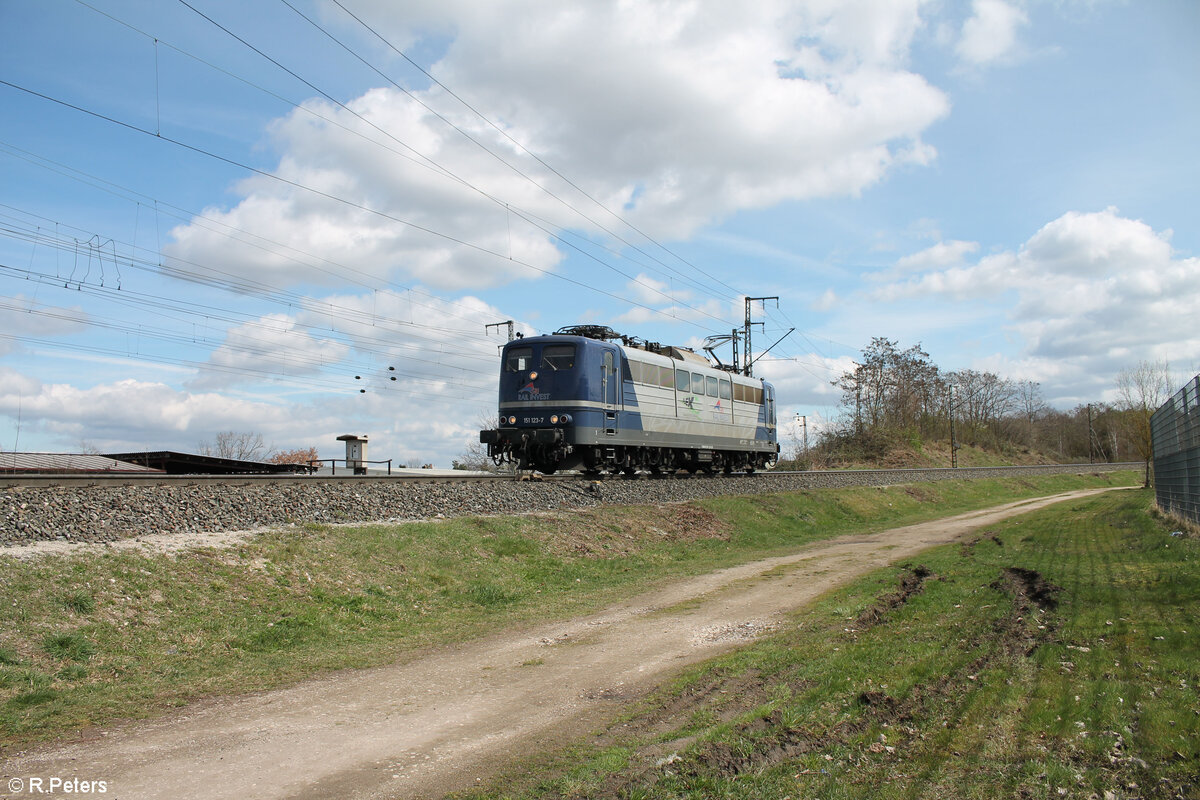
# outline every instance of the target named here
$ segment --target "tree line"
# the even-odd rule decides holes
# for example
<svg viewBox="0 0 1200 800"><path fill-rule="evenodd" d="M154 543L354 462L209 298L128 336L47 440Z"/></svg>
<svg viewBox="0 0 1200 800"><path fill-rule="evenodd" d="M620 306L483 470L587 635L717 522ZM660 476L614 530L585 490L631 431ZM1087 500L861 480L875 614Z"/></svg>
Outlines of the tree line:
<svg viewBox="0 0 1200 800"><path fill-rule="evenodd" d="M905 449L920 451L935 442L954 453L955 448L972 447L1000 454L1061 463L1150 460L1149 415L1171 395L1170 370L1164 362L1144 362L1121 373L1117 385L1118 402L1083 403L1070 410L1053 409L1045 401L1038 381L1008 379L992 372L969 369L943 371L918 344L901 350L896 341L876 336L853 367L831 383L842 390L839 415L834 426L819 433L815 446L804 451L793 441L789 460L797 466L834 466L853 463L883 463Z"/></svg>

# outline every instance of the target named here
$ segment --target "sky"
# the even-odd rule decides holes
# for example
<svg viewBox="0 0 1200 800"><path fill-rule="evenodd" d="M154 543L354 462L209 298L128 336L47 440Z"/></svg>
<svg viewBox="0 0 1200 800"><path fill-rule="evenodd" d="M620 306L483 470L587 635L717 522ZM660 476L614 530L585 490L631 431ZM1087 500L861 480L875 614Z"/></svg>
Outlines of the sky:
<svg viewBox="0 0 1200 800"><path fill-rule="evenodd" d="M1143 361L1166 360L1179 383L1200 371L1200 47L1200 4L1191 0L604 0L565 3L546 0L0 0L0 451L197 450L224 431L260 433L270 449L316 448L328 459L344 453L338 434L369 435L369 458L449 467L495 411L499 356L509 321L526 336L589 322L644 339L693 347L743 325L746 297L779 299L753 303L755 374L776 384L782 419L833 425L839 413L838 379L876 336L923 348L942 370L975 369L1037 383L1052 408L1115 400L1116 374Z"/></svg>

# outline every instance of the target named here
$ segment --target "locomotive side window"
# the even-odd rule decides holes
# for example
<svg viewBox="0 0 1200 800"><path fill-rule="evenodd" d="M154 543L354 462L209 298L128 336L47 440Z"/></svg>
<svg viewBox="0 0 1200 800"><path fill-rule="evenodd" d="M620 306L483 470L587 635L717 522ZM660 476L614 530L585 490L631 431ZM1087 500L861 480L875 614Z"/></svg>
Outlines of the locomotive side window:
<svg viewBox="0 0 1200 800"><path fill-rule="evenodd" d="M576 350L575 345L571 344L564 345L548 345L543 348L541 364L543 369L558 370L564 370L571 369L574 365Z"/></svg>
<svg viewBox="0 0 1200 800"><path fill-rule="evenodd" d="M719 387L719 398L723 400L727 400L731 399L731 390L730 392L731 385L729 381L721 379Z"/></svg>
<svg viewBox="0 0 1200 800"><path fill-rule="evenodd" d="M691 386L691 377L689 372L680 370L675 373L676 376L675 383L677 391L684 392L690 392Z"/></svg>
<svg viewBox="0 0 1200 800"><path fill-rule="evenodd" d="M733 383L733 399L736 401L745 401L745 387L739 383Z"/></svg>
<svg viewBox="0 0 1200 800"><path fill-rule="evenodd" d="M718 397L718 378L710 376L706 378L706 392L709 397Z"/></svg>
<svg viewBox="0 0 1200 800"><path fill-rule="evenodd" d="M630 374L630 380L636 383L644 383L644 368L646 365L628 358L627 362Z"/></svg>
<svg viewBox="0 0 1200 800"><path fill-rule="evenodd" d="M530 347L516 347L508 349L505 359L505 372L522 372L530 369L532 365L533 349Z"/></svg>
<svg viewBox="0 0 1200 800"><path fill-rule="evenodd" d="M691 380L691 393L697 395L703 396L705 393L705 385L704 376L696 373L692 373Z"/></svg>
<svg viewBox="0 0 1200 800"><path fill-rule="evenodd" d="M673 384L673 369L669 367L658 366L658 385L665 388L670 388Z"/></svg>

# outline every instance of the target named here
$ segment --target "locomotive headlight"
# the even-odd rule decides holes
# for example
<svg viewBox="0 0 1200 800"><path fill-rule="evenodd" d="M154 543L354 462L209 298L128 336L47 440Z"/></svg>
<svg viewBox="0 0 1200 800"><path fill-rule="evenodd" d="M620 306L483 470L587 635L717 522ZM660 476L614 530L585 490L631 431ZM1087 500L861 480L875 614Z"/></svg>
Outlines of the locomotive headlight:
<svg viewBox="0 0 1200 800"><path fill-rule="evenodd" d="M564 425L570 424L572 420L569 414L564 414L558 416L558 422Z"/></svg>
<svg viewBox="0 0 1200 800"><path fill-rule="evenodd" d="M515 425L517 420L518 419L514 416L510 416L508 419L508 423L511 425Z"/></svg>
<svg viewBox="0 0 1200 800"><path fill-rule="evenodd" d="M551 424L554 425L558 424L560 418L556 415L551 415L550 420Z"/></svg>
<svg viewBox="0 0 1200 800"><path fill-rule="evenodd" d="M535 371L531 371L529 374L529 380L534 380L538 377L538 373Z"/></svg>

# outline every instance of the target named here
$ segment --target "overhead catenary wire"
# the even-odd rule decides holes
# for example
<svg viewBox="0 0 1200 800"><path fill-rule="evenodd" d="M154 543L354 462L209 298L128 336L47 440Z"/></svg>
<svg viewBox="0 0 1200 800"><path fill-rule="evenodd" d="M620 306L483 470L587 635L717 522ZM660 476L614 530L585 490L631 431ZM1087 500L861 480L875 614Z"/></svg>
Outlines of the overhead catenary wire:
<svg viewBox="0 0 1200 800"><path fill-rule="evenodd" d="M547 219L527 209L523 209L492 195L406 144L347 106L322 93L325 97L348 113L395 142L408 152L391 147L386 143L369 137L364 133L319 112L307 104L294 101L175 45L169 43L82 0L74 0L79 4L154 42L156 47L161 44L178 53L245 85L263 93L299 111L381 148L421 168L428 169L444 178L455 181L497 205L503 205L508 214L516 210L521 218L530 223L548 235L561 241L583 242L587 247L602 250L617 258L631 261L639 266L654 270L651 266L638 261L603 243L594 241ZM653 293L659 294L675 303L681 302L677 298L666 294L636 277L617 270L622 276ZM563 204L614 237L638 251L642 251L605 228L566 201L556 197ZM676 271L678 275L690 285L704 292L710 290L709 286L699 283ZM426 105L398 84L393 84L428 109ZM533 179L512 167L519 174L538 185ZM685 303L680 303L689 309L698 310ZM604 266L616 270L612 265L602 262ZM265 59L276 62L260 53ZM495 158L500 157L488 150ZM701 271L706 277L712 277Z"/></svg>
<svg viewBox="0 0 1200 800"><path fill-rule="evenodd" d="M338 321L329 327L319 326L303 317L293 317L291 321L300 330L318 332L327 338L330 332L353 337L357 348L370 351L372 342L380 345L380 352L386 352L385 343L394 351L436 346L445 348L445 339L425 335L426 326L379 318L361 309L297 296L297 300L288 304L294 314L303 314L310 320L315 317ZM60 284L94 295L102 296L112 303L134 306L152 311L162 310L164 318L171 319L184 315L244 326L263 326L261 314L235 312L224 306L217 306L89 283L7 264L0 264L0 272L50 285ZM490 374L494 358L486 348L476 351L462 348L473 328L463 329L441 329L452 336L448 352L481 363L480 374ZM385 340L371 336L362 331L350 331L351 326L366 329L392 330L417 341L410 343L395 339ZM119 260L136 269L155 271L157 265L122 256ZM37 241L44 247L70 249L68 244L44 239ZM4 225L0 225L0 232L8 232ZM410 357L417 361L425 359Z"/></svg>
<svg viewBox="0 0 1200 800"><path fill-rule="evenodd" d="M317 375L292 375L262 368L238 367L173 357L142 353L132 355L119 348L75 342L70 343L38 337L17 335L0 331L0 340L39 345L52 351L75 352L139 362L182 367L241 376L251 376L284 385L288 385L308 390L319 389L334 393L357 394L362 390L352 379L347 380L342 369L336 377ZM475 400L477 395L478 386L468 386L469 392L446 391L442 386L455 384L446 381L410 382L379 383L375 390L414 396L425 402L435 399Z"/></svg>
<svg viewBox="0 0 1200 800"><path fill-rule="evenodd" d="M390 358L404 357L406 361L441 366L440 362L424 357L435 349L459 359L479 364L469 371L488 377L494 372L495 357L477 334L473 336L474 326L464 329L440 329L449 336L438 337L427 335L428 326L377 318L372 311L297 296L287 304L293 315L290 319L296 332L353 346L357 350ZM278 323L264 322L260 313L235 312L226 305L218 306L131 290L95 285L12 265L0 264L0 272L45 285L63 285L116 304L139 308L142 313L160 314L164 319L174 321L181 316L194 317L207 323L218 322L249 328L275 329ZM71 243L41 237L34 245L50 249L71 249ZM158 265L121 256L117 259L133 268L155 272ZM474 340L481 344L475 351L463 346ZM392 330L402 338L383 337ZM0 232L8 232L8 228L0 224Z"/></svg>
<svg viewBox="0 0 1200 800"><path fill-rule="evenodd" d="M448 169L410 147L351 108L263 51L210 16L202 12L185 0L176 0L181 4L272 64L339 107L394 141L438 167L448 176L454 177L500 206L504 202L479 189L464 179L460 178ZM596 224L595 222L526 174L509 164L464 131L424 103L416 100L425 108L459 132L502 163L552 197ZM576 245L563 239L557 233L538 225L540 229L567 245L591 258L598 263L614 271L651 292L661 295L673 302L680 302L666 295L659 289L621 271L614 266L586 252ZM371 65L322 28L317 27L321 32L337 43L378 74L391 82L386 75ZM312 25L311 20L285 1L281 0ZM412 99L417 100L411 93L392 82L398 88ZM713 316L699 309L692 309L707 316ZM533 223L531 219L522 215L526 221ZM726 322L720 318L714 317L717 321ZM601 226L607 233L614 234ZM489 254L498 255L489 250ZM462 240L454 239L461 244Z"/></svg>
<svg viewBox="0 0 1200 800"><path fill-rule="evenodd" d="M363 314L356 309L326 300L318 300L296 292L245 279L238 279L231 273L213 270L217 277L207 277L199 272L184 270L161 261L140 258L132 254L117 257L121 262L132 268L222 290L231 290L241 294L250 294L292 309L336 313L345 318ZM74 245L62 237L41 233L40 229L35 233L0 222L0 233L17 240L30 241L36 247L40 245L57 251L74 249ZM425 336L423 332L429 330L460 335L464 335L473 329L475 322L468 328L442 328L428 324L393 320L394 325L413 329L408 334L418 339L441 340ZM179 263L199 269L210 269L188 261L173 259ZM73 229L63 223L55 222L56 228ZM192 305L185 301L179 301L181 305ZM61 281L62 277L57 272L55 278ZM0 203L0 208L9 207ZM214 312L220 309L209 307ZM0 221L6 216L0 214Z"/></svg>
<svg viewBox="0 0 1200 800"><path fill-rule="evenodd" d="M740 299L741 293L717 277L701 269L668 248L601 202L571 179L531 150L424 68L338 0L332 1L366 30L509 142L578 192L598 208L654 245L702 275L710 283L699 287L710 292L713 284L720 285L732 292L726 299ZM318 30L424 108L496 159L552 197L575 211L605 232L680 277L695 285L690 278L597 221L503 158L466 131L400 85L294 6L289 0L279 0Z"/></svg>
<svg viewBox="0 0 1200 800"><path fill-rule="evenodd" d="M18 148L0 140L0 150L7 147L15 152L16 156L36 165L138 205L154 205L156 222L161 213L210 230L217 225L224 231L213 231L241 242L288 258L303 266L321 270L316 261L347 272L364 276L362 280L349 279L353 283L367 289L375 288L372 275L323 256L316 255L203 215L142 194L134 190ZM470 317L448 311L448 308L465 308L460 302L438 298L413 286L404 286L381 278L383 286L393 286L406 294L415 294L439 301L438 306L417 302L413 305L434 309L441 315L448 315L481 324L490 314L471 311ZM264 287L264 291L287 292L281 288L250 280L219 269L173 257L172 261L199 268L229 278L231 286L237 283L239 291L255 291L254 286ZM27 212L22 212L56 226L65 223ZM257 242L247 242L232 236L230 232L253 237ZM307 262L297 260L296 255L311 259ZM0 208L19 209L0 203ZM171 269L169 265L159 262L164 269ZM330 270L329 275L345 276ZM289 293L298 298L305 296L296 293Z"/></svg>
<svg viewBox="0 0 1200 800"><path fill-rule="evenodd" d="M490 256L498 258L546 276L553 277L615 300L641 308L654 314L671 317L670 313L551 270L542 268L491 249L436 230L371 207L298 182L181 140L152 132L145 128L11 82L0 78L0 84L92 117L159 140L318 196L414 229ZM571 245L575 249L599 263L603 261Z"/></svg>

